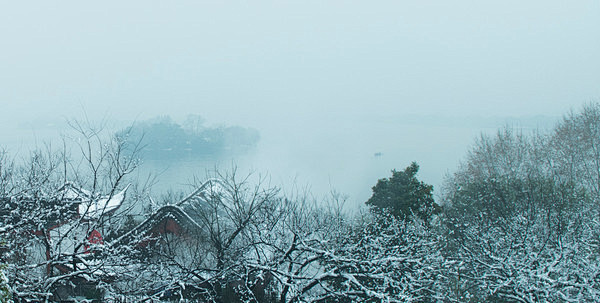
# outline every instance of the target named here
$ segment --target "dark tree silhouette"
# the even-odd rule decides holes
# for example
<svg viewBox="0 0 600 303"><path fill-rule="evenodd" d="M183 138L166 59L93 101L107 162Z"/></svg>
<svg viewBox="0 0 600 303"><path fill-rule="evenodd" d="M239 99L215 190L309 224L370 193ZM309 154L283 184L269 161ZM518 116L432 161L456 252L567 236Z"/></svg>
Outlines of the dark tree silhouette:
<svg viewBox="0 0 600 303"><path fill-rule="evenodd" d="M417 162L413 162L403 171L392 170L392 178L387 178L379 179L376 185L372 188L373 194L366 203L375 212L386 211L398 218L405 220L413 215L425 220L438 211L438 207L433 198L433 186L418 180L416 176L419 169Z"/></svg>

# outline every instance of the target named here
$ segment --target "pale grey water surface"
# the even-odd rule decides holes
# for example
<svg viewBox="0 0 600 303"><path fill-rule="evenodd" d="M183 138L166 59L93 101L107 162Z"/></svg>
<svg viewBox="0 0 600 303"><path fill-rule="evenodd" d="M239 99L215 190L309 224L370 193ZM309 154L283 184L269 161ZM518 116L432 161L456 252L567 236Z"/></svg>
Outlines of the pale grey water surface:
<svg viewBox="0 0 600 303"><path fill-rule="evenodd" d="M294 121L280 124L280 127L269 127L261 130L261 139L256 148L243 155L195 159L181 159L173 162L157 160L145 161L140 169L144 173L151 172L157 175L158 183L155 189L160 192L170 189L189 191L194 176L202 179L206 172L217 168L224 171L236 165L241 175L252 171L270 176L271 183L289 190L294 186L308 189L318 199L322 199L333 190L348 196L348 206L353 207L361 205L371 196L371 188L379 178L389 177L392 169L402 170L413 161L417 161L421 168L418 177L427 183L434 185L435 193L439 193L445 174L453 172L476 138L482 133L493 134L498 128L506 125L518 127L528 131L532 129L547 129L558 119L541 117L520 119L498 118L463 118L421 117L415 121L405 117L370 119L332 119L319 122L310 121L312 131L307 131L304 124Z"/></svg>
<svg viewBox="0 0 600 303"><path fill-rule="evenodd" d="M349 208L361 205L371 196L371 188L379 178L389 177L392 169L402 170L415 160L420 166L419 178L425 182L434 185L434 192L439 194L445 174L452 173L480 134L494 134L499 127L512 126L527 130L548 129L559 119L555 117L461 117L390 115L377 117L369 116L344 117L333 114L329 117L288 117L266 120L261 124L253 125L260 131L261 139L255 148L243 154L190 158L143 160L138 172L141 177L151 174L155 176L157 182L153 189L153 194L159 196L169 190L189 192L195 177L201 180L215 168L224 172L236 165L241 176L250 172L269 176L272 185L281 186L288 191L295 187L309 189L316 199L323 199L333 190L347 196ZM28 151L36 146L40 147L50 143L53 149L63 148L59 137L72 134L63 120L57 119L36 123L23 123L17 132L3 138L3 146L19 159L27 156ZM127 125L123 120L108 125Z"/></svg>

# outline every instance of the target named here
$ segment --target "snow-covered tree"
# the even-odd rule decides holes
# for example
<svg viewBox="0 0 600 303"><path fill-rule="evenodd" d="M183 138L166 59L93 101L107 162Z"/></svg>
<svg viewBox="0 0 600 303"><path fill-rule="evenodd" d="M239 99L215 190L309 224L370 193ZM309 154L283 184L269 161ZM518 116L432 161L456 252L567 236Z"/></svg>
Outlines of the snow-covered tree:
<svg viewBox="0 0 600 303"><path fill-rule="evenodd" d="M447 274L450 280L447 296L459 301L516 301L520 302L597 301L600 297L600 268L597 264L600 254L598 247L598 221L599 205L597 201L595 163L600 163L600 153L595 152L597 139L593 129L600 127L600 119L596 119L597 106L589 106L578 114L571 114L552 132L527 135L509 128L502 129L495 137L482 136L461 168L447 181L445 193L445 221L448 243L447 258L456 264Z"/></svg>
<svg viewBox="0 0 600 303"><path fill-rule="evenodd" d="M7 265L6 274L11 282L13 295L16 300L62 300L76 293L85 293L89 296L101 296L101 285L111 274L103 270L105 260L92 258L102 249L102 235L110 234L122 218L121 214L129 211L128 207L121 208L127 188L128 177L137 165L137 159L123 155L124 141L117 137L103 136L102 130L74 123L76 148L79 152L72 156L66 142L62 150L56 152L48 145L45 149L32 151L27 159L17 162L4 157L0 159L1 191L0 221L4 246L2 259Z"/></svg>
<svg viewBox="0 0 600 303"><path fill-rule="evenodd" d="M12 292L11 288L9 284L9 281L4 272L5 266L0 266L0 302L4 303L11 302L12 302Z"/></svg>

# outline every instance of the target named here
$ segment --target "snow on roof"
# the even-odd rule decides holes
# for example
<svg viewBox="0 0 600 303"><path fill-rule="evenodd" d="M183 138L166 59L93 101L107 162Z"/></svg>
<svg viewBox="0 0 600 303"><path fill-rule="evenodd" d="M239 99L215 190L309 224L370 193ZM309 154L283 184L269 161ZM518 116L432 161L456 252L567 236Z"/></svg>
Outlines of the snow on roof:
<svg viewBox="0 0 600 303"><path fill-rule="evenodd" d="M87 200L91 200L92 194L90 191L83 189L80 187L71 182L67 182L60 188L59 188L57 192L58 196L64 199L70 199L77 200L75 199Z"/></svg>
<svg viewBox="0 0 600 303"><path fill-rule="evenodd" d="M219 197L225 200L231 200L231 193L227 189L222 180L214 178L211 178L204 182L198 189L193 192L188 196L176 204L176 205L180 206L195 200L209 201L215 197Z"/></svg>
<svg viewBox="0 0 600 303"><path fill-rule="evenodd" d="M79 214L85 219L96 219L103 215L114 211L120 207L125 198L125 195L127 190L131 184L128 184L123 190L117 193L112 196L106 196L90 201L85 201L79 205Z"/></svg>
<svg viewBox="0 0 600 303"><path fill-rule="evenodd" d="M175 205L165 205L155 211L152 215L132 229L127 232L120 237L107 244L109 246L113 246L125 243L128 243L137 236L145 234L150 231L162 221L167 218L173 218L180 226L198 230L203 228L194 219L190 217L188 213L180 207Z"/></svg>

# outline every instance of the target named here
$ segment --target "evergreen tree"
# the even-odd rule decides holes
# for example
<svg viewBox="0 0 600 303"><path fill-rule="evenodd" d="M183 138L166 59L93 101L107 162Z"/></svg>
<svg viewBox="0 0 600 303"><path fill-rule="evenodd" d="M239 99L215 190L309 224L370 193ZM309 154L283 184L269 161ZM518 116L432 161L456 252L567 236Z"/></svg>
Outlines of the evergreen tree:
<svg viewBox="0 0 600 303"><path fill-rule="evenodd" d="M418 180L416 176L419 169L418 163L414 162L403 171L392 170L392 178L387 178L379 179L376 185L372 188L373 194L366 203L374 211L386 211L400 219L404 220L413 214L426 221L432 214L437 212L439 207L435 202L433 198L433 186Z"/></svg>

